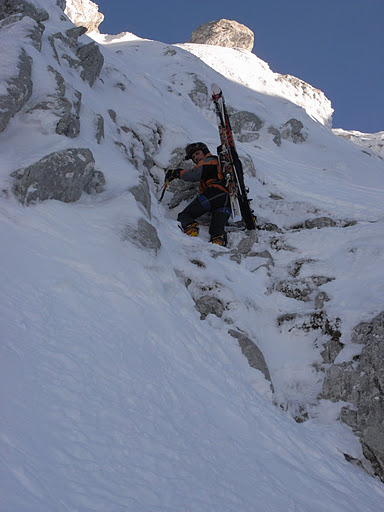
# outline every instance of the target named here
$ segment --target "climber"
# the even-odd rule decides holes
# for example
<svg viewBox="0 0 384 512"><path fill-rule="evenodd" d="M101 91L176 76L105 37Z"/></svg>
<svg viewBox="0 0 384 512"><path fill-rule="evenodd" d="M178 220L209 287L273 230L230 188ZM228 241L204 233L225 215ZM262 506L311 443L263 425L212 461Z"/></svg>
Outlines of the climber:
<svg viewBox="0 0 384 512"><path fill-rule="evenodd" d="M181 179L188 182L195 182L199 181L198 196L179 214L177 218L181 225L182 230L188 235L193 237L198 235L199 229L196 219L208 212L211 212L211 221L209 230L210 236L210 242L223 246L227 244L227 239L225 231L225 225L231 213L228 190L217 157L211 154L206 144L199 142L188 144L185 150L186 153L185 160L192 159L196 166L191 170L185 170L180 168L167 170L165 178L167 183L175 179Z"/></svg>

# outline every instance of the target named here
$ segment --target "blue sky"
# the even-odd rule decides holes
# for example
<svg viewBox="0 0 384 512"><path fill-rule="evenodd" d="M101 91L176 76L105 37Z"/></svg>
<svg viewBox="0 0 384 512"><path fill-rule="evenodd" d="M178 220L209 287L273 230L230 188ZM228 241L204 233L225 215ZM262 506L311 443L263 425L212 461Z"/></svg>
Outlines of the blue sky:
<svg viewBox="0 0 384 512"><path fill-rule="evenodd" d="M353 129L370 133L384 130L384 0L223 0L219 1L201 0L185 3L179 0L94 0L106 18L99 28L102 33L111 34L128 31L142 37L169 43L187 42L193 30L204 23L222 18L233 19L248 26L255 34L254 53L269 64L273 71L298 77L323 91L331 101L334 109L333 124L335 128Z"/></svg>

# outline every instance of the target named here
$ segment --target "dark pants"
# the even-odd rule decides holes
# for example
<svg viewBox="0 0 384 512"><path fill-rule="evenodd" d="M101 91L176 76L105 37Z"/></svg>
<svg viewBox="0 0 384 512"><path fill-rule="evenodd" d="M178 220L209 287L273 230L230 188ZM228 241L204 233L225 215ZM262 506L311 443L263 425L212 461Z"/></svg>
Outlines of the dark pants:
<svg viewBox="0 0 384 512"><path fill-rule="evenodd" d="M229 195L218 188L212 187L205 190L203 194L197 196L178 216L178 220L184 229L199 217L210 211L212 216L209 231L211 239L218 235L222 235L225 234L225 225L231 213L229 199Z"/></svg>

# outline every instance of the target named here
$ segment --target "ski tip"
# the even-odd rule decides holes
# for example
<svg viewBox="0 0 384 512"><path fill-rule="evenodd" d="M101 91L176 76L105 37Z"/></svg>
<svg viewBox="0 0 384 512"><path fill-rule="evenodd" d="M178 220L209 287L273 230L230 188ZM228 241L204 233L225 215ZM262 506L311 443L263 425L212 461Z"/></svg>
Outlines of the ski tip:
<svg viewBox="0 0 384 512"><path fill-rule="evenodd" d="M221 89L216 83L212 83L211 86L211 90L213 95L216 96L220 96L222 94L222 90Z"/></svg>

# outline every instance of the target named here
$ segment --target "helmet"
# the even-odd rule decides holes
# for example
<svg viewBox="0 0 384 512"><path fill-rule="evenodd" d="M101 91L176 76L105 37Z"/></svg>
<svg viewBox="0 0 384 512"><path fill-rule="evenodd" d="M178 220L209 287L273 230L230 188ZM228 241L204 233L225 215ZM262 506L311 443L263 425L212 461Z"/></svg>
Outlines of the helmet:
<svg viewBox="0 0 384 512"><path fill-rule="evenodd" d="M192 159L192 154L201 149L203 152L205 156L209 151L208 147L202 142L196 142L188 145L187 145L185 149L186 153L185 160L189 160Z"/></svg>

